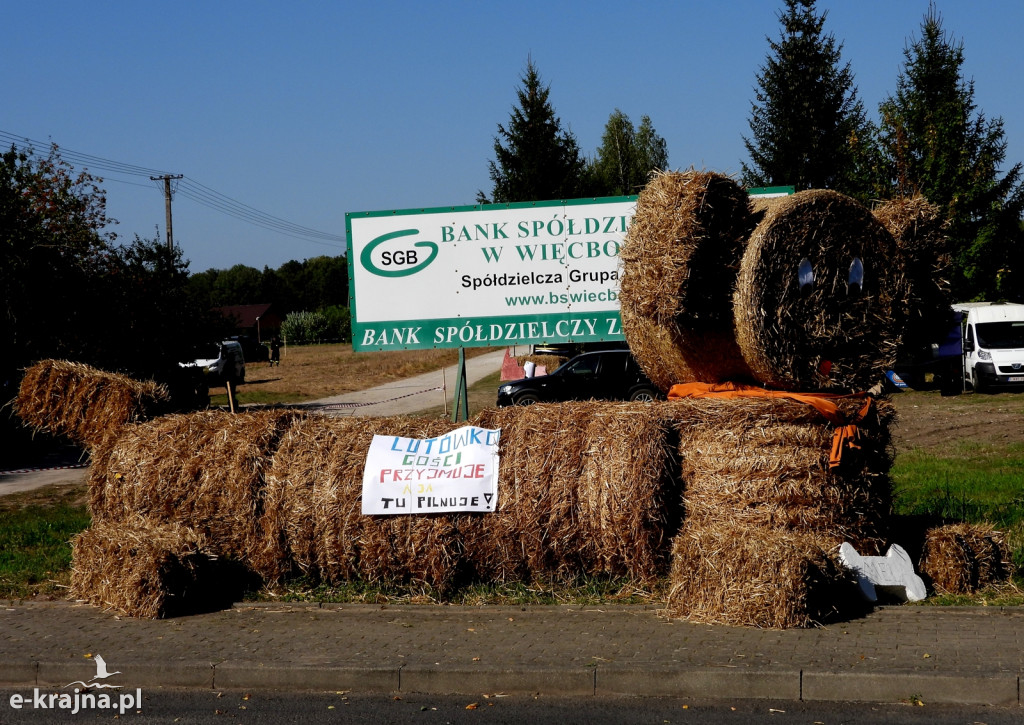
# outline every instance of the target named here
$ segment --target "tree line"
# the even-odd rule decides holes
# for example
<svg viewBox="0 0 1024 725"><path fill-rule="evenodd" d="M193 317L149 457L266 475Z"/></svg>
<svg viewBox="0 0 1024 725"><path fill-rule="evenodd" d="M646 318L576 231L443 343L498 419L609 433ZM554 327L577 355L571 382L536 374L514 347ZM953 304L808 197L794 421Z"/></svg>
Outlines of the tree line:
<svg viewBox="0 0 1024 725"><path fill-rule="evenodd" d="M817 13L815 0L786 0L778 16L781 30L777 39L767 38L770 52L756 74L757 84L749 119L750 135L743 138L749 160L741 162L741 180L747 187L794 186L798 191L813 188L838 190L870 205L883 200L920 194L941 208L948 226L948 247L934 252L952 255L951 291L958 300L984 299L1024 301L1024 234L1021 223L1024 195L1020 162L1002 172L1007 147L1002 118L987 118L974 102L974 82L963 77L965 47L945 30L935 4L930 4L917 36L908 41L894 91L879 104L877 121L870 120L858 93L850 63L842 61L842 45L825 28L827 13ZM499 124L489 168L491 193L478 192L478 203L495 203L637 193L652 171L667 168L668 149L646 115L637 129L618 108L610 116L595 157L585 159L573 134L561 125L535 64L529 59L508 124Z"/></svg>

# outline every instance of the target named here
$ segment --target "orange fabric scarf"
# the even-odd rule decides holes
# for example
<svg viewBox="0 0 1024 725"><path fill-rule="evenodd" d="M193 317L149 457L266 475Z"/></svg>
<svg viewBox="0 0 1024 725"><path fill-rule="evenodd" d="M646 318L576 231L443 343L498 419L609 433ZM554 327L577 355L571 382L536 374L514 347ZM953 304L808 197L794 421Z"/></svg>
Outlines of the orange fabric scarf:
<svg viewBox="0 0 1024 725"><path fill-rule="evenodd" d="M820 393L803 393L783 391L774 391L729 382L714 384L695 382L675 385L669 390L668 399L673 400L688 398L717 398L728 399L751 398L767 398L788 399L807 404L816 409L822 416L835 425L829 463L830 469L840 465L843 450L847 448L859 448L856 442L859 436L858 425L873 409L873 398L867 393L855 393L847 395ZM847 419L835 401L841 399L865 399L864 404L852 419Z"/></svg>

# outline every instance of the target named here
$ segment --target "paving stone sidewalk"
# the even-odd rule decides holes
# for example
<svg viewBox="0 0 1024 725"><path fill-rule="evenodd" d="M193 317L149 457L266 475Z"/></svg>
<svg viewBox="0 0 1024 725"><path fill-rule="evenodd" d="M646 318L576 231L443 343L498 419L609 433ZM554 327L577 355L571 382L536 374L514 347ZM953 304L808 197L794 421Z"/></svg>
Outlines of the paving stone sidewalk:
<svg viewBox="0 0 1024 725"><path fill-rule="evenodd" d="M778 631L693 624L661 618L654 607L483 606L239 605L230 610L160 621L126 619L83 604L59 603L13 603L0 609L0 685L58 687L94 675L95 663L85 655L101 654L110 668L121 671L125 686L473 694L527 692L569 695L667 695L720 698L899 702L916 697L926 701L1020 706L1020 680L1024 672L1024 608L960 608L884 607L860 619L816 629Z"/></svg>

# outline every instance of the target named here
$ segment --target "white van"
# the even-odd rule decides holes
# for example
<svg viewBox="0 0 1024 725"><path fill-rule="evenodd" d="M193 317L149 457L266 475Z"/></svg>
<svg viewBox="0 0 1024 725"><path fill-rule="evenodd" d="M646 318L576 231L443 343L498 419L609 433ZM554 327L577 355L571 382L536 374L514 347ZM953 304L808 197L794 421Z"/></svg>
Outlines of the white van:
<svg viewBox="0 0 1024 725"><path fill-rule="evenodd" d="M964 314L963 343L965 380L971 384L976 392L998 387L1024 387L1024 304L994 303L961 303L953 305L953 309Z"/></svg>

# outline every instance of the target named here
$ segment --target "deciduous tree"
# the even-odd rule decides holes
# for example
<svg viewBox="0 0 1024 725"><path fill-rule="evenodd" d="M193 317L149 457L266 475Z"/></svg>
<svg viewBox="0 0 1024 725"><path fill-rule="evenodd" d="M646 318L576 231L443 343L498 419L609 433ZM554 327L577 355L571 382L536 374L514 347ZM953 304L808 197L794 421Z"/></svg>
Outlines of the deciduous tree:
<svg viewBox="0 0 1024 725"><path fill-rule="evenodd" d="M636 194L646 183L652 170L665 170L668 165L667 143L654 129L649 116L642 116L640 128L635 128L628 116L616 108L606 124L601 143L593 160L588 166L587 172L588 182L587 195L602 196L619 196Z"/></svg>

